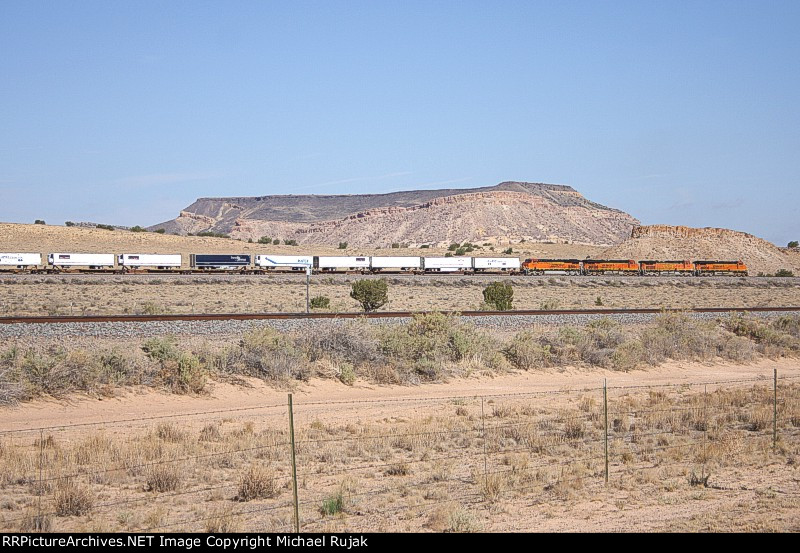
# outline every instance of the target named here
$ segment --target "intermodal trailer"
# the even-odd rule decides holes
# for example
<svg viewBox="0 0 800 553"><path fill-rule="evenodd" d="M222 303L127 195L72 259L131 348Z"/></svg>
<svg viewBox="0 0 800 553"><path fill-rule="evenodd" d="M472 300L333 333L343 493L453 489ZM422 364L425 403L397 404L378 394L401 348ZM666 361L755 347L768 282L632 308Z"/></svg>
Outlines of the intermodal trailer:
<svg viewBox="0 0 800 553"><path fill-rule="evenodd" d="M372 272L377 272L398 271L402 272L419 271L422 269L422 258L411 256L372 256L370 266Z"/></svg>
<svg viewBox="0 0 800 553"><path fill-rule="evenodd" d="M520 262L519 258L506 257L494 258L474 257L472 267L475 272L492 272L496 271L501 272L518 272L520 268Z"/></svg>
<svg viewBox="0 0 800 553"><path fill-rule="evenodd" d="M423 258L423 267L425 272L468 272L472 270L472 257L454 257L427 257Z"/></svg>
<svg viewBox="0 0 800 553"><path fill-rule="evenodd" d="M543 275L547 273L554 274L581 275L581 262L577 259L534 259L530 258L523 261L522 268L525 275Z"/></svg>
<svg viewBox="0 0 800 553"><path fill-rule="evenodd" d="M747 266L741 261L712 261L704 260L704 261L694 261L695 271L695 275L700 276L728 275L739 276L748 276L748 271Z"/></svg>
<svg viewBox="0 0 800 553"><path fill-rule="evenodd" d="M314 259L314 268L322 272L350 271L367 272L370 268L370 258L367 256L316 256Z"/></svg>
<svg viewBox="0 0 800 553"><path fill-rule="evenodd" d="M190 254L190 268L205 271L217 270L220 271L247 271L250 267L251 259L250 255L244 254Z"/></svg>
<svg viewBox="0 0 800 553"><path fill-rule="evenodd" d="M694 266L692 262L687 260L679 261L665 261L643 260L639 262L641 274L647 276L673 275L686 276L691 276L694 272Z"/></svg>
<svg viewBox="0 0 800 553"><path fill-rule="evenodd" d="M93 270L103 270L115 267L115 254L97 254L75 253L51 253L48 257L48 262L55 270L74 268L79 268Z"/></svg>
<svg viewBox="0 0 800 553"><path fill-rule="evenodd" d="M179 269L182 264L182 258L181 254L120 254L117 258L118 266L125 272L141 269L160 270L170 270Z"/></svg>
<svg viewBox="0 0 800 553"><path fill-rule="evenodd" d="M297 256L271 255L255 255L255 268L268 271L303 271L313 266L313 256Z"/></svg>
<svg viewBox="0 0 800 553"><path fill-rule="evenodd" d="M17 269L21 270L38 267L42 265L42 256L38 253L0 253L0 270L13 270Z"/></svg>
<svg viewBox="0 0 800 553"><path fill-rule="evenodd" d="M620 274L619 275L639 275L639 264L634 260L584 260L583 263L584 274L589 275Z"/></svg>

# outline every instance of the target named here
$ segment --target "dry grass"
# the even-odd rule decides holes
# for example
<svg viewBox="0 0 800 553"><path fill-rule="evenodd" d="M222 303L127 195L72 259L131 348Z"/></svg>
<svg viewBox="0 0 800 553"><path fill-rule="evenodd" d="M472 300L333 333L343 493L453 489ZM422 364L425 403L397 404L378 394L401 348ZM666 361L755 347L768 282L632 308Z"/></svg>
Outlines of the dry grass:
<svg viewBox="0 0 800 553"><path fill-rule="evenodd" d="M789 529L800 508L769 490L797 493L796 459L800 458L800 429L791 422L800 419L800 386L791 381L780 383L779 448L773 454L771 438L772 391L768 386L747 384L710 389L673 387L609 390L610 488L603 484L603 450L602 393L587 392L490 398L482 421L480 398L420 402L412 408L394 405L393 416L366 418L357 403L327 419L310 416L315 406L298 403L296 431L301 517L304 531L424 530L462 532L542 528L557 529L616 528L601 505L619 505L620 512L656 512L646 529L666 529L692 513L705 517L705 526L718 530L760 525L765 512L776 516L773 529ZM260 530L285 531L291 528L291 494L284 493L291 469L284 412L273 416L163 422L148 428L76 429L59 436L7 436L0 441L0 488L5 501L0 516L0 530L78 530L90 524L113 531L139 531L168 524L167 530L222 532ZM748 502L748 509L734 522L723 508L732 500ZM716 492L699 503L691 499L708 486ZM54 475L74 475L55 479L49 491L44 485ZM570 522L586 508L586 520Z"/></svg>

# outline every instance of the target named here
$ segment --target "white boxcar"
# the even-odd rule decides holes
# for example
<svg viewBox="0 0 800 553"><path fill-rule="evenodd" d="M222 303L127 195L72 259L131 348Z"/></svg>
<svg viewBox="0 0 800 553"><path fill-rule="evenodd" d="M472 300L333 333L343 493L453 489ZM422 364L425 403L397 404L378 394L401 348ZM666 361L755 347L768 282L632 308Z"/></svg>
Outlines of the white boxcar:
<svg viewBox="0 0 800 553"><path fill-rule="evenodd" d="M370 257L366 256L349 257L343 256L318 256L315 267L323 271L348 270L369 269L370 263Z"/></svg>
<svg viewBox="0 0 800 553"><path fill-rule="evenodd" d="M313 265L313 256L296 256L274 255L255 255L255 266L267 269L280 269L303 270Z"/></svg>
<svg viewBox="0 0 800 553"><path fill-rule="evenodd" d="M371 259L371 269L374 271L378 271L388 269L411 270L417 270L422 268L422 257L404 256L373 256Z"/></svg>
<svg viewBox="0 0 800 553"><path fill-rule="evenodd" d="M119 266L135 268L139 267L160 268L172 268L181 267L182 262L182 258L181 254L121 254L117 257Z"/></svg>
<svg viewBox="0 0 800 553"><path fill-rule="evenodd" d="M472 257L424 257L424 268L426 272L451 272L464 271L472 269Z"/></svg>
<svg viewBox="0 0 800 553"><path fill-rule="evenodd" d="M492 270L507 271L516 271L520 269L520 262L519 258L483 258L477 257L473 259L473 268L477 271L488 271Z"/></svg>
<svg viewBox="0 0 800 553"><path fill-rule="evenodd" d="M42 258L40 253L0 253L0 266L5 266L24 267L41 265Z"/></svg>
<svg viewBox="0 0 800 553"><path fill-rule="evenodd" d="M74 253L51 253L48 257L48 261L50 265L59 267L74 266L99 267L113 267L115 259L114 254L96 254Z"/></svg>

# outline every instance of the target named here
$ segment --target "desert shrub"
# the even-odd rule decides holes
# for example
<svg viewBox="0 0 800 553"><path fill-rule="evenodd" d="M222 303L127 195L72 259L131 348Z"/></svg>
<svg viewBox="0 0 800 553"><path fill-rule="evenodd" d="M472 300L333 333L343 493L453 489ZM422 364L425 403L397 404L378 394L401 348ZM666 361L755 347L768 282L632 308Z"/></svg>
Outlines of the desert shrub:
<svg viewBox="0 0 800 553"><path fill-rule="evenodd" d="M351 297L360 303L365 312L371 312L377 310L388 302L388 285L386 279L370 279L368 280L359 280L352 283Z"/></svg>
<svg viewBox="0 0 800 553"><path fill-rule="evenodd" d="M310 307L316 309L328 309L330 306L330 299L326 296L316 296L310 299Z"/></svg>
<svg viewBox="0 0 800 553"><path fill-rule="evenodd" d="M787 269L781 269L776 272L774 276L777 277L792 277L794 276L792 271Z"/></svg>
<svg viewBox="0 0 800 553"><path fill-rule="evenodd" d="M283 242L284 245L295 246L299 245L298 244L297 240L293 239L284 239Z"/></svg>
<svg viewBox="0 0 800 553"><path fill-rule="evenodd" d="M458 322L456 317L439 313L417 314L407 325L389 325L379 330L378 335L381 350L395 366L398 372L411 372L426 380L437 380L443 377L446 370L445 363L456 363L467 360L474 360L491 368L501 368L503 360L498 343L473 326Z"/></svg>
<svg viewBox="0 0 800 553"><path fill-rule="evenodd" d="M349 321L343 324L329 323L318 325L313 328L301 331L296 338L296 344L310 361L315 361L327 357L337 361L348 362L356 366L374 362L383 362L383 357L378 340L368 323L359 321Z"/></svg>
<svg viewBox="0 0 800 553"><path fill-rule="evenodd" d="M513 288L509 283L493 282L483 290L483 295L485 303L493 306L499 311L504 311L512 309L513 297Z"/></svg>
<svg viewBox="0 0 800 553"><path fill-rule="evenodd" d="M301 352L289 337L270 328L262 328L244 334L239 343L239 348L233 348L228 351L228 359L224 365L226 372L234 372L269 380L307 379L310 375L310 371Z"/></svg>
<svg viewBox="0 0 800 553"><path fill-rule="evenodd" d="M641 342L637 340L625 342L618 346L611 355L610 362L611 366L616 370L629 371L638 367L642 362L644 352L644 348Z"/></svg>
<svg viewBox="0 0 800 553"><path fill-rule="evenodd" d="M352 364L345 362L343 362L338 365L338 371L337 378L343 383L349 386L352 386L356 379L356 373L354 368Z"/></svg>
<svg viewBox="0 0 800 553"><path fill-rule="evenodd" d="M338 249L339 249L343 250L347 248L348 244L348 242L340 242L338 245Z"/></svg>
<svg viewBox="0 0 800 553"><path fill-rule="evenodd" d="M507 358L516 368L524 370L543 368L551 365L553 358L550 345L541 343L538 338L531 331L524 331L515 335L504 351Z"/></svg>
<svg viewBox="0 0 800 553"><path fill-rule="evenodd" d="M77 225L74 222L70 221L66 221L65 224L65 226L69 227L73 227Z"/></svg>
<svg viewBox="0 0 800 553"><path fill-rule="evenodd" d="M788 247L791 248L797 248L800 244L800 242L796 241L792 241L788 242Z"/></svg>
<svg viewBox="0 0 800 553"><path fill-rule="evenodd" d="M735 335L747 338L755 342L758 351L769 356L779 355L795 351L800 351L800 341L797 336L800 331L800 317L794 316L784 316L769 322L757 318L740 315L734 315L723 321L723 326Z"/></svg>
<svg viewBox="0 0 800 553"><path fill-rule="evenodd" d="M257 465L252 465L240 476L236 500L245 502L255 499L262 499L275 497L279 491L278 483L274 473L269 469L265 467Z"/></svg>
<svg viewBox="0 0 800 553"><path fill-rule="evenodd" d="M155 337L143 342L142 349L150 359L157 361L160 365L160 379L175 394L199 393L203 390L207 381L207 376L205 368L198 357L191 353L180 350L172 337Z"/></svg>
<svg viewBox="0 0 800 553"><path fill-rule="evenodd" d="M102 229L112 231L116 230L114 229L116 228L112 225L104 224L98 224L94 227L100 229Z"/></svg>
<svg viewBox="0 0 800 553"><path fill-rule="evenodd" d="M166 230L162 228L158 229L157 229L153 232L160 234L165 234Z"/></svg>
<svg viewBox="0 0 800 553"><path fill-rule="evenodd" d="M131 227L130 230L132 232L139 233L143 232L147 232L148 231L144 228L138 225Z"/></svg>
<svg viewBox="0 0 800 553"><path fill-rule="evenodd" d="M151 466L147 472L145 485L146 491L163 492L176 491L180 485L182 479L181 474L182 468L174 463L166 463L164 464L158 464Z"/></svg>
<svg viewBox="0 0 800 553"><path fill-rule="evenodd" d="M272 238L270 237L262 236L262 237L258 239L258 243L261 244L272 244Z"/></svg>
<svg viewBox="0 0 800 553"><path fill-rule="evenodd" d="M58 516L78 516L86 514L93 508L94 500L90 491L84 486L76 483L70 479L60 479L55 487L54 496L55 511Z"/></svg>
<svg viewBox="0 0 800 553"><path fill-rule="evenodd" d="M39 219L35 220L34 224L41 225L46 225L46 222L44 220L40 220Z"/></svg>

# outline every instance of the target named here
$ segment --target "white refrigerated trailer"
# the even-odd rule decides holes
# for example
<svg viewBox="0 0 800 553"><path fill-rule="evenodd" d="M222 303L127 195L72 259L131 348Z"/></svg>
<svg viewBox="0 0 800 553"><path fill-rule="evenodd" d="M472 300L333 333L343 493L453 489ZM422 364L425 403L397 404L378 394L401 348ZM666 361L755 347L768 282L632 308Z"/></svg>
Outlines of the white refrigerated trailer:
<svg viewBox="0 0 800 553"><path fill-rule="evenodd" d="M297 256L275 255L255 255L255 264L256 268L271 271L304 271L313 265L313 256Z"/></svg>
<svg viewBox="0 0 800 553"><path fill-rule="evenodd" d="M182 264L182 258L181 254L121 254L117 256L118 265L125 271L141 269L170 270L179 269Z"/></svg>
<svg viewBox="0 0 800 553"><path fill-rule="evenodd" d="M472 269L472 257L424 257L424 272L470 272Z"/></svg>
<svg viewBox="0 0 800 553"><path fill-rule="evenodd" d="M40 267L42 264L42 256L38 253L0 253L0 270L8 271L21 270Z"/></svg>
<svg viewBox="0 0 800 553"><path fill-rule="evenodd" d="M373 272L387 272L393 270L407 272L412 271L419 271L422 267L422 258L410 256L373 256L371 259L370 267Z"/></svg>
<svg viewBox="0 0 800 553"><path fill-rule="evenodd" d="M48 263L54 269L75 269L102 270L113 269L115 265L115 254L97 254L75 253L51 253L48 257Z"/></svg>
<svg viewBox="0 0 800 553"><path fill-rule="evenodd" d="M477 272L518 272L521 266L519 258L512 258L508 257L498 258L487 258L475 257L473 260L473 269Z"/></svg>

